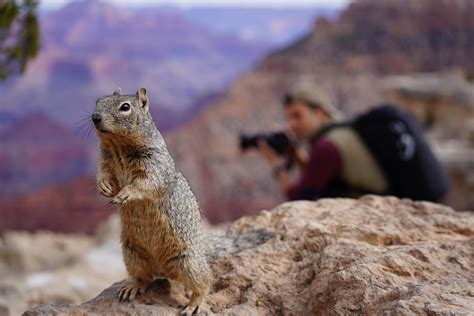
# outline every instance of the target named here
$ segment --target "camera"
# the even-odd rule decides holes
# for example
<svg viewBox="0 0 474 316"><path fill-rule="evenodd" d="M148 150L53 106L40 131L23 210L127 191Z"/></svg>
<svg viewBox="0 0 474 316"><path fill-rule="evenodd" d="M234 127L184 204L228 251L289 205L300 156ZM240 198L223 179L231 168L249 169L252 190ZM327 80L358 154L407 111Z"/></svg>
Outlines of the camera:
<svg viewBox="0 0 474 316"><path fill-rule="evenodd" d="M277 153L282 156L286 155L291 145L291 141L285 133L281 132L276 132L272 133L266 133L256 134L250 135L242 133L240 135L240 147L242 151L244 151L253 148L258 148L258 141L262 140L266 141L271 148Z"/></svg>

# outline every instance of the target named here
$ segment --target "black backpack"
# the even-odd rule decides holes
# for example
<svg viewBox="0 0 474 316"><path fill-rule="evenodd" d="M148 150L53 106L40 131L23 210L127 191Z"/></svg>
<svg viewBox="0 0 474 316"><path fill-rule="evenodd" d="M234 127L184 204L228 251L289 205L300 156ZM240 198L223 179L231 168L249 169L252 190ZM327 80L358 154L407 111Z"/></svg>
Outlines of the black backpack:
<svg viewBox="0 0 474 316"><path fill-rule="evenodd" d="M388 194L404 198L410 198L416 200L438 201L448 192L448 178L444 169L433 153L425 139L420 125L412 115L394 106L387 104L375 108L359 116L352 121L347 123L331 125L319 132L317 138L324 136L328 131L341 125L352 127L358 134L369 149L383 170L390 186Z"/></svg>

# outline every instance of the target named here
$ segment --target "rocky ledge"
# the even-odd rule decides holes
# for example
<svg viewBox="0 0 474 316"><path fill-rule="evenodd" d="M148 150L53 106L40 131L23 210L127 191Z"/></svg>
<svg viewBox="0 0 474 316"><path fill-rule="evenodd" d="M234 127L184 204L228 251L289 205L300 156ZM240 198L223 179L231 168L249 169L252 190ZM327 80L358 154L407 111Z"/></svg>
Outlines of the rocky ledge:
<svg viewBox="0 0 474 316"><path fill-rule="evenodd" d="M474 214L470 212L457 212L445 206L426 202L416 202L389 197L366 196L358 200L344 199L326 199L315 202L298 202L286 203L270 211L263 211L257 215L243 218L233 223L228 230L228 235L238 241L238 236L248 236L244 247L240 246L216 258L213 263L216 279L214 286L207 298L205 307L210 314L237 315L348 315L352 314L379 315L383 314L408 315L471 315L474 310ZM115 297L123 281L114 284L92 300L79 305L44 305L26 311L23 315L78 315L103 314L126 315L176 315L189 298L180 285L157 279L146 293L131 303L119 303Z"/></svg>

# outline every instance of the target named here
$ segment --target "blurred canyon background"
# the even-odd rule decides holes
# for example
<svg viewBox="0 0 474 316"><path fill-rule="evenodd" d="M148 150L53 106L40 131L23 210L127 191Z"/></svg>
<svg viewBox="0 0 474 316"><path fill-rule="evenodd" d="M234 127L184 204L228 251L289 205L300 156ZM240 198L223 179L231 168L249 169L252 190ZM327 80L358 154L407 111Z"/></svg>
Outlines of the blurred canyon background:
<svg viewBox="0 0 474 316"><path fill-rule="evenodd" d="M0 82L0 232L4 236L0 254L9 259L2 262L27 262L21 266L16 265L20 272L37 272L78 257L80 252L101 240L101 232L114 223L107 222L114 210L95 190L95 174L98 142L89 119L98 97L112 93L117 86L130 95L142 86L148 88L153 115L179 168L189 180L207 218L213 224L223 223L276 206L284 201L266 163L255 153L240 153L238 141L239 132L275 131L286 127L280 100L285 91L297 82L304 80L326 91L335 105L349 117L383 102L392 102L414 113L424 126L429 140L448 171L452 189L443 202L459 210L474 210L474 19L474 0L402 0L318 1L301 6L273 6L270 2L255 6L221 5L176 6L171 4L131 6L111 1L67 1L62 5L49 6L46 1L40 1L37 12L40 29L40 51L28 64L25 72ZM39 248L75 249L68 256L61 254L26 254L26 243ZM36 239L18 231L37 233L44 230L78 235L64 235L61 239L45 233ZM116 254L118 247L114 244L111 250L105 246L87 262L105 258L109 250ZM79 291L68 302L92 297L98 293L83 293ZM30 292L28 306L43 301L37 294ZM44 283L44 275L38 274L26 287ZM29 256L45 257L38 266L31 266ZM74 247L68 243L72 236L78 240ZM95 235L93 242L81 234ZM104 277L106 285L114 280Z"/></svg>
<svg viewBox="0 0 474 316"><path fill-rule="evenodd" d="M203 176L208 164L215 165L212 161L202 161L204 152L217 148L218 144L191 154L180 152L191 150L193 139L172 139L174 134L190 135L187 129L200 114L219 107L216 102L225 98L229 90L239 77L256 67L267 54L294 41L310 31L317 16L334 18L338 9L330 6L303 8L241 7L209 7L203 6L184 8L169 6L125 7L109 1L72 1L57 9L39 10L40 50L23 75L9 78L0 85L3 102L0 108L0 202L3 220L0 225L0 232L9 229L49 229L54 231L91 233L113 210L95 192L94 185L97 151L97 139L91 125L90 117L98 97L110 93L119 86L127 93L133 93L141 86L147 87L151 100L151 108L158 127L165 136L178 163L188 177L193 177L195 191L201 183L194 182ZM199 192L206 215L214 222L238 217L237 207L229 205L228 209L218 210L225 201L214 204L205 192ZM205 128L196 137L201 142L207 142ZM231 176L230 171L222 169L222 179ZM215 180L210 178L206 188L212 189ZM187 166L194 159L198 164ZM235 145L233 139L226 147ZM235 120L241 120L236 113Z"/></svg>

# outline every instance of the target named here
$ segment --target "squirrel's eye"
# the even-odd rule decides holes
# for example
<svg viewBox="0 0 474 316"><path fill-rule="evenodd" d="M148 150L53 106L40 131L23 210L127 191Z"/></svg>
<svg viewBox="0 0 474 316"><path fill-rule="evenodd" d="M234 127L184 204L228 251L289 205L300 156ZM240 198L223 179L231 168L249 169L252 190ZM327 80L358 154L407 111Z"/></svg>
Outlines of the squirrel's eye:
<svg viewBox="0 0 474 316"><path fill-rule="evenodd" d="M130 109L130 104L128 103L123 103L120 107L120 111L129 111Z"/></svg>

